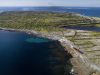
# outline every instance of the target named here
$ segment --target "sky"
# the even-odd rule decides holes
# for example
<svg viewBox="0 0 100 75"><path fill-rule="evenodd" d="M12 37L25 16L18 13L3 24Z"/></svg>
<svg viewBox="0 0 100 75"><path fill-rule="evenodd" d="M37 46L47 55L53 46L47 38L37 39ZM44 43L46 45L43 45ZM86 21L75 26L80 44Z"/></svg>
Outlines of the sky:
<svg viewBox="0 0 100 75"><path fill-rule="evenodd" d="M78 7L76 6L85 7L100 7L100 0L0 0L0 6L75 6Z"/></svg>

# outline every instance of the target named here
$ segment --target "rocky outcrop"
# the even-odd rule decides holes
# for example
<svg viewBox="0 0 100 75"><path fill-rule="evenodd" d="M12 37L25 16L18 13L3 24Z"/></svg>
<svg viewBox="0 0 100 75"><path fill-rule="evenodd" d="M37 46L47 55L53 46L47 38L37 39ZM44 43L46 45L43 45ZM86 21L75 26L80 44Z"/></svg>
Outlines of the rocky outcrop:
<svg viewBox="0 0 100 75"><path fill-rule="evenodd" d="M96 75L100 75L100 67L95 65L96 64L91 63L87 57L86 57L84 52L79 49L77 48L79 47L77 47L71 42L65 38L63 38L59 40L61 44L65 49L65 51L68 51L73 57L71 60L71 61L73 65L73 69L74 75L91 75L95 73Z"/></svg>

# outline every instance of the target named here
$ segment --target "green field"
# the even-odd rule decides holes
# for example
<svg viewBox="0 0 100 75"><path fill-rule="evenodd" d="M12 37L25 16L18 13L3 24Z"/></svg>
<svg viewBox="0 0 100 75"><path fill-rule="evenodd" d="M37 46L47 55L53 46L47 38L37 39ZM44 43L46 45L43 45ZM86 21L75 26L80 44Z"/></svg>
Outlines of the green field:
<svg viewBox="0 0 100 75"><path fill-rule="evenodd" d="M71 13L62 13L46 12L34 12L30 11L24 12L25 11L21 12L23 11L19 12L17 12L11 11L13 12L8 11L10 12L4 12L0 13L0 27L12 28L23 29L32 29L40 31L45 31L45 30L49 31L53 30L54 31L59 30L60 27L65 26L77 26L75 25L79 26L77 25L81 26L79 25L84 26L100 26L100 22L99 24L98 21L94 19L87 18L82 16L77 15L79 14Z"/></svg>

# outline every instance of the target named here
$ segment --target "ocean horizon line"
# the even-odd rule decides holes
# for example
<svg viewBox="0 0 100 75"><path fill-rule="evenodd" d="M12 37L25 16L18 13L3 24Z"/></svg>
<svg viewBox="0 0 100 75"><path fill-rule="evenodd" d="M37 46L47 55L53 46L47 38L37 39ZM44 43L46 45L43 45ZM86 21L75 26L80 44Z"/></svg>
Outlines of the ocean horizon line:
<svg viewBox="0 0 100 75"><path fill-rule="evenodd" d="M5 7L70 7L75 8L73 7L78 8L78 7L81 8L100 8L100 7L96 7L88 6L0 6L0 8Z"/></svg>

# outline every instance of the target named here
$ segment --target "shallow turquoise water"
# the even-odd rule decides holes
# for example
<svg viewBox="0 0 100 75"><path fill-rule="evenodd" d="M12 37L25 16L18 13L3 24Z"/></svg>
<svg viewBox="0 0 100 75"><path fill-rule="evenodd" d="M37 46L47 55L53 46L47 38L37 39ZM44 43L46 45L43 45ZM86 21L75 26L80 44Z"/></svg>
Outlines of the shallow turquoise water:
<svg viewBox="0 0 100 75"><path fill-rule="evenodd" d="M32 43L35 42L33 43L37 43L48 42L48 39L40 38L30 38L26 39L27 42Z"/></svg>

